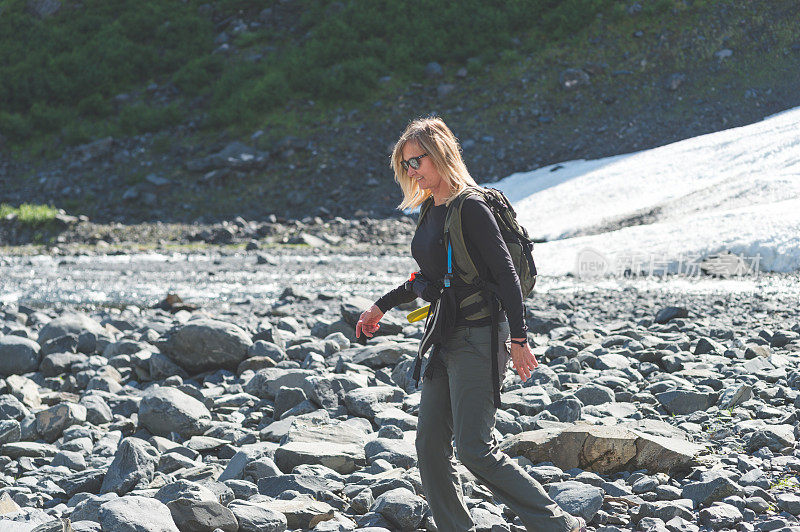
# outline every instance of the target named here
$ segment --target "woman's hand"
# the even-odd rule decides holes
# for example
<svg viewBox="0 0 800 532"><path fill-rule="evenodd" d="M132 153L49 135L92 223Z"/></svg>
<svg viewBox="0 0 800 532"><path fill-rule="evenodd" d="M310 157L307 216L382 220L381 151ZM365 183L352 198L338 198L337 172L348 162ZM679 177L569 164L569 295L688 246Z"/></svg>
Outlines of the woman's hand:
<svg viewBox="0 0 800 532"><path fill-rule="evenodd" d="M380 328L379 321L384 314L376 305L372 305L370 308L362 313L356 325L355 334L357 339L360 336L362 332L368 337L372 337L375 332Z"/></svg>
<svg viewBox="0 0 800 532"><path fill-rule="evenodd" d="M524 383L530 377L532 372L538 365L536 358L527 342L527 338L511 338L517 341L525 340L525 344L521 345L511 342L510 355L512 360L513 366L521 378Z"/></svg>

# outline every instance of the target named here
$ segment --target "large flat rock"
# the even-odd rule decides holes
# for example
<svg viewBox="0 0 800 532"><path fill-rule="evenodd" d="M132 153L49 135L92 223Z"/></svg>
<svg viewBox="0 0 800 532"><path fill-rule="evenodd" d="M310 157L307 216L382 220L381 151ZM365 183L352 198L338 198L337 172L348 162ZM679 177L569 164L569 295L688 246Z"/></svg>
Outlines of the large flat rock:
<svg viewBox="0 0 800 532"><path fill-rule="evenodd" d="M345 443L319 442L307 442L295 441L284 444L275 450L275 462L281 470L290 474L296 466L304 464L316 464L326 466L341 474L348 474L354 472L359 467L365 465L366 459L363 445L357 445Z"/></svg>
<svg viewBox="0 0 800 532"><path fill-rule="evenodd" d="M646 469L650 471L666 472L690 466L703 447L677 437L656 436L622 426L598 426L576 424L564 427L523 432L506 439L500 447L511 456L524 456L536 463L549 461L564 470L577 467L599 473L610 473L626 470Z"/></svg>

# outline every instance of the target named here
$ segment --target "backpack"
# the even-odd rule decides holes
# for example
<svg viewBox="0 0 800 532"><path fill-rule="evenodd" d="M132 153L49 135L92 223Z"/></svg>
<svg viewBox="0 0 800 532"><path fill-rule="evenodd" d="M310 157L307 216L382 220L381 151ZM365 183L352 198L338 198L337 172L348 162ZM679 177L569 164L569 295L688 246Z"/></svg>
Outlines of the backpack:
<svg viewBox="0 0 800 532"><path fill-rule="evenodd" d="M492 281L480 278L474 262L469 255L461 223L461 211L464 200L473 195L480 195L489 207L497 223L519 278L523 301L532 291L536 282L537 271L533 258L533 243L525 228L518 223L515 212L510 202L502 192L494 188L468 187L453 200L448 208L444 224L444 239L448 256L448 271L444 279L443 297L453 281L457 281L462 286L472 287L473 291L456 303L462 316L469 321L492 316L492 374L495 407L500 408L499 371L497 362L498 340L499 286ZM427 211L434 204L432 195L421 205L417 228L421 224ZM418 382L421 357L427 348L426 342L422 341L413 379ZM434 322L439 319L438 313L430 318ZM426 330L423 340L429 337Z"/></svg>
<svg viewBox="0 0 800 532"><path fill-rule="evenodd" d="M480 195L489 207L495 218L519 278L523 300L531 293L536 283L537 271L533 257L533 243L527 231L516 219L516 213L507 197L501 191L491 188L469 187L451 202L444 223L444 243L452 248L452 269L461 284L475 287L475 291L458 303L463 316L468 320L479 320L490 315L490 302L485 297L486 288L497 294L497 284L479 277L475 264L469 255L461 226L461 211L464 200L473 195ZM417 226L418 228L428 210L433 204L433 198L429 197L421 206ZM452 280L452 274L449 280L446 275L445 281Z"/></svg>

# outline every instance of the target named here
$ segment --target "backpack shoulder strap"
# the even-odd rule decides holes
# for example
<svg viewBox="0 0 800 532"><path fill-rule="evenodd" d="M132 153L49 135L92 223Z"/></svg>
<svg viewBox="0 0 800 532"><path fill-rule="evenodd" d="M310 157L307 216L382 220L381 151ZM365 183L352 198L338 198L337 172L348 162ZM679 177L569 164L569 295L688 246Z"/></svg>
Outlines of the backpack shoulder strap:
<svg viewBox="0 0 800 532"><path fill-rule="evenodd" d="M454 270L462 280L468 284L474 284L479 277L477 269L468 252L463 232L461 213L464 201L469 197L475 195L483 195L482 190L478 187L469 187L456 197L449 206L444 225L445 240L452 246L452 251L454 266Z"/></svg>
<svg viewBox="0 0 800 532"><path fill-rule="evenodd" d="M417 222L417 227L418 229L425 215L433 203L434 200L432 194L421 204L420 209L420 213Z"/></svg>

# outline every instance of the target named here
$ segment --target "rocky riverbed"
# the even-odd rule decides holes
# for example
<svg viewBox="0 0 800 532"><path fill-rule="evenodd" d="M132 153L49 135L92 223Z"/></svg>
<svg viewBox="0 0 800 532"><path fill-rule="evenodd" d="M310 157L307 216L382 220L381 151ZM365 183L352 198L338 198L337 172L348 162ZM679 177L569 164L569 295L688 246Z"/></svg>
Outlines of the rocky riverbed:
<svg viewBox="0 0 800 532"><path fill-rule="evenodd" d="M243 251L217 247L200 253L177 253L5 256L0 270L0 531L145 531L436 530L420 486L414 443L419 392L410 377L421 326L404 322L405 309L388 312L377 337L360 346L352 335L359 311L410 273L414 263L401 253L346 253L306 247ZM570 278L543 278L527 304L528 334L542 365L525 384L508 369L495 431L503 446L568 512L585 517L592 530L800 530L800 447L800 320L797 276L765 275L744 281L625 279L589 283ZM466 469L459 468L467 502L479 531L524 531L512 510L491 495Z"/></svg>

